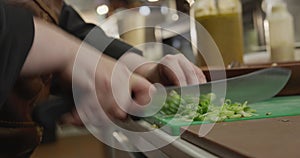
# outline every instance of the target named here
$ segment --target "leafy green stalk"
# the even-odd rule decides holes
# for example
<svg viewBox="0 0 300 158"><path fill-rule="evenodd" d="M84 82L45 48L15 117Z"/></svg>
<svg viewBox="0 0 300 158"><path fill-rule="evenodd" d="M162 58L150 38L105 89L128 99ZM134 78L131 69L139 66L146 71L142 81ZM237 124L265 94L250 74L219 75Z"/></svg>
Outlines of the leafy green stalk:
<svg viewBox="0 0 300 158"><path fill-rule="evenodd" d="M160 115L167 116L171 116L179 118L197 121L205 121L220 122L226 119L233 119L245 117L250 117L254 115L256 111L247 105L247 102L241 103L232 103L230 99L225 99L222 105L218 106L213 104L213 102L216 98L215 94L211 93L204 95L199 96L199 101L197 104L192 97L182 97L175 91L171 91L168 95L165 103L159 113Z"/></svg>

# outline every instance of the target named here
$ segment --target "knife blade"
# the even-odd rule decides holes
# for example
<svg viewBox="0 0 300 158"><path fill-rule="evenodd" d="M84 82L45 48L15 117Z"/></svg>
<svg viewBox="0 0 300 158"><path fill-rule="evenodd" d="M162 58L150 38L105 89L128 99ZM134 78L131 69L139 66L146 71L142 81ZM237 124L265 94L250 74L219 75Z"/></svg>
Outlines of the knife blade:
<svg viewBox="0 0 300 158"><path fill-rule="evenodd" d="M233 102L245 102L252 103L268 99L273 97L280 92L280 91L287 83L291 75L291 70L282 68L274 67L260 70L247 74L231 78L225 79L209 82L203 84L186 86L182 87L175 86L169 87L158 87L156 92L152 95L152 100L145 109L143 115L145 116L149 116L153 115L158 112L161 108L166 98L166 95L171 91L175 91L183 96L187 95L196 97L203 94L211 93L215 93L217 97L216 101L224 98L229 99Z"/></svg>
<svg viewBox="0 0 300 158"><path fill-rule="evenodd" d="M226 79L209 82L204 84L194 85L183 87L167 87L167 92L174 90L178 92L181 91L186 91L192 93L197 93L204 94L212 92L212 87L214 86L216 87L226 85L226 97L233 101L240 102L247 100L250 104L251 103L268 99L274 96L285 86L289 79L291 75L291 71L287 69L281 68L268 68L253 72L248 74Z"/></svg>

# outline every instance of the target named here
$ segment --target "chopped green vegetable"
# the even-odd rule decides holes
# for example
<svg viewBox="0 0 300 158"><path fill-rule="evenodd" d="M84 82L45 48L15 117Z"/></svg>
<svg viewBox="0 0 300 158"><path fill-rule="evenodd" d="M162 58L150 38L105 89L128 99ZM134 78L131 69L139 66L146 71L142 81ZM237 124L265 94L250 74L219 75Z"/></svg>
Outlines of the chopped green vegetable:
<svg viewBox="0 0 300 158"><path fill-rule="evenodd" d="M161 110L160 109L159 115L166 116L170 117L170 116L178 118L191 120L198 121L205 121L220 122L226 119L232 119L245 117L249 117L253 116L256 111L247 105L247 102L241 103L232 103L230 99L226 99L222 104L218 106L213 104L213 101L217 98L215 94L211 93L204 95L199 96L199 102L195 104L195 100L191 97L182 97L175 91L171 91L168 96Z"/></svg>
<svg viewBox="0 0 300 158"><path fill-rule="evenodd" d="M272 113L271 112L267 112L266 115L271 115Z"/></svg>

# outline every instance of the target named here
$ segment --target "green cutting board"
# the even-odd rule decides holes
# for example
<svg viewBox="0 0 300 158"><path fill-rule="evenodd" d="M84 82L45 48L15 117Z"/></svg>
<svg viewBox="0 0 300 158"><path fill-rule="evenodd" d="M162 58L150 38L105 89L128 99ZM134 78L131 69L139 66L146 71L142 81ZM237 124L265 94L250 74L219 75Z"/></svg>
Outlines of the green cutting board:
<svg viewBox="0 0 300 158"><path fill-rule="evenodd" d="M286 96L284 97L277 97L264 101L256 103L250 104L248 105L252 108L256 110L256 115L251 117L234 119L226 119L225 122L240 121L245 120L262 119L278 117L289 116L293 116L300 115L300 96ZM172 118L161 117L157 116L153 116L153 117L146 118L145 120L151 123L156 125L166 132L170 134L175 136L180 135L180 128L184 126L196 125L208 123L210 122L199 121L195 121L191 122L183 121L176 120L176 121L172 120L171 122Z"/></svg>

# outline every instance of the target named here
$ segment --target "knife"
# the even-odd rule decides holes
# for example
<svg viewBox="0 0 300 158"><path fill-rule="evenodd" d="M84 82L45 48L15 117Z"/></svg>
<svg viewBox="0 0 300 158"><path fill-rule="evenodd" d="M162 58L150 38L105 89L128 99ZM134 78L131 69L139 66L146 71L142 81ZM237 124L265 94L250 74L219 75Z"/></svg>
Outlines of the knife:
<svg viewBox="0 0 300 158"><path fill-rule="evenodd" d="M197 97L203 94L214 93L217 97L216 101L224 100L225 98L229 99L233 102L245 102L252 103L272 98L282 90L287 83L291 75L291 70L277 67L260 70L247 74L231 78L225 79L209 82L203 84L186 86L182 87L175 86L169 87L158 87L156 92L153 95L151 103L149 103L142 113L144 117L152 116L160 110L165 100L168 93L172 91L175 91L183 96L187 95Z"/></svg>

